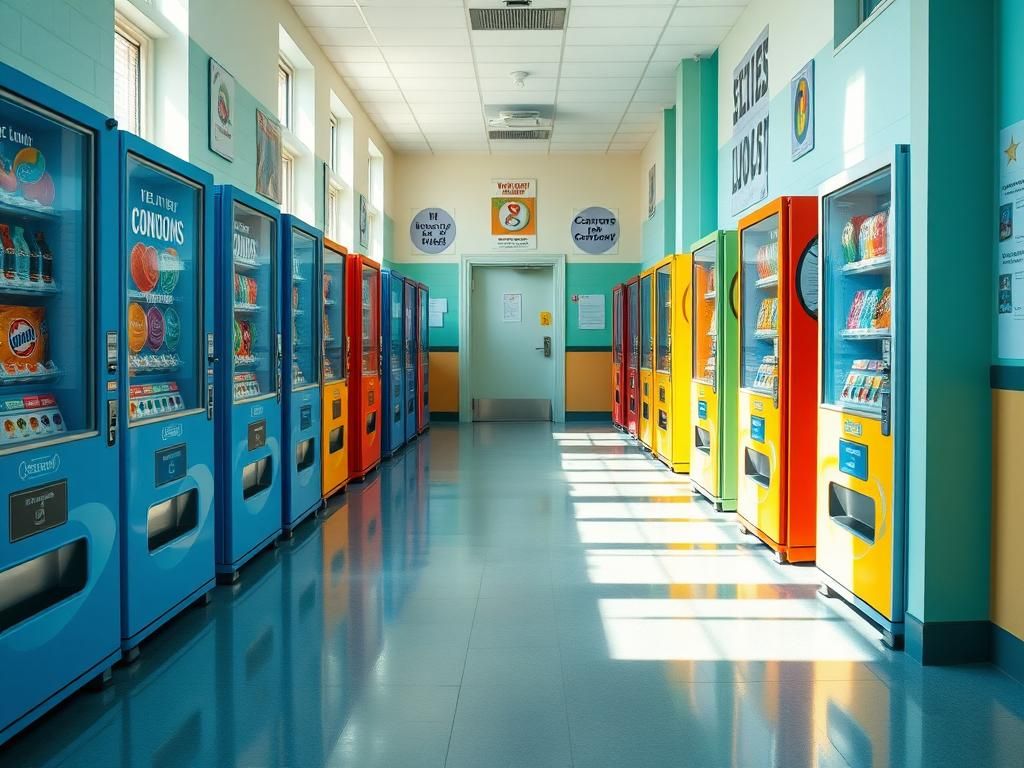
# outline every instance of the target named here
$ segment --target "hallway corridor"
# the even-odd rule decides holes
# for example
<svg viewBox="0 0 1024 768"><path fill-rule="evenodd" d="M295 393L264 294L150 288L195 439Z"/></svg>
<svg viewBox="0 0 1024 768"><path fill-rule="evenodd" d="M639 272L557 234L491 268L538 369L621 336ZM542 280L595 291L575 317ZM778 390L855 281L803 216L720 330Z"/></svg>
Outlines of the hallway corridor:
<svg viewBox="0 0 1024 768"><path fill-rule="evenodd" d="M2 766L123 766L435 768L855 767L1024 766L1024 687L991 667L921 668L903 654L883 649L875 632L840 603L819 598L814 567L776 565L768 549L741 533L732 515L717 513L691 496L686 477L671 475L612 429L542 424L438 425L333 504L330 512L243 569L239 586L218 588L209 606L192 609L145 644L135 666L117 669L110 689L76 696L0 751Z"/></svg>

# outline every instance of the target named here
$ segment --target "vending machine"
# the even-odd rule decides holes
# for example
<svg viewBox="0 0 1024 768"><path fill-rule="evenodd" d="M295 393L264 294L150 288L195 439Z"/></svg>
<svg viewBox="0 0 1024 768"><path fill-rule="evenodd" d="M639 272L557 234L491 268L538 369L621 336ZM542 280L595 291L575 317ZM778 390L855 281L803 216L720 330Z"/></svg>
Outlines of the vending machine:
<svg viewBox="0 0 1024 768"><path fill-rule="evenodd" d="M124 131L121 135L121 202L122 326L125 330L128 363L121 368L120 392L122 473L122 647L133 659L142 640L193 602L206 599L214 584L215 524L214 380L209 342L213 335L213 176Z"/></svg>
<svg viewBox="0 0 1024 768"><path fill-rule="evenodd" d="M676 254L661 260L654 268L653 302L654 372L652 400L653 453L675 473L688 473L690 466L690 409L689 405L691 372L690 348L692 343L690 302L692 258L690 254Z"/></svg>
<svg viewBox="0 0 1024 768"><path fill-rule="evenodd" d="M418 434L428 430L430 419L429 396L429 288L425 284L417 283L418 342L418 365L417 388L419 395L419 405L417 413L417 424Z"/></svg>
<svg viewBox="0 0 1024 768"><path fill-rule="evenodd" d="M626 376L625 387L626 401L624 410L626 431L635 438L639 433L639 406L640 400L639 377L640 342L640 278L636 275L625 284L625 308L626 312L625 337L627 341L625 349L625 364Z"/></svg>
<svg viewBox="0 0 1024 768"><path fill-rule="evenodd" d="M738 419L738 464L737 513L741 526L773 549L781 562L813 561L815 538L817 311L817 197L782 197L742 219L739 227L740 255L740 385Z"/></svg>
<svg viewBox="0 0 1024 768"><path fill-rule="evenodd" d="M109 679L109 669L120 656L120 590L118 392L120 368L119 277L116 258L102 258L117 253L117 136L105 117L10 68L0 65L0 248L0 493L5 517L0 535L0 653L3 665L0 701L0 744L95 678Z"/></svg>
<svg viewBox="0 0 1024 768"><path fill-rule="evenodd" d="M640 339L639 362L639 383L640 407L637 438L646 450L653 450L654 431L653 426L653 410L652 406L654 342L653 335L653 318L654 314L653 295L654 268L641 273L639 281L639 321Z"/></svg>
<svg viewBox="0 0 1024 768"><path fill-rule="evenodd" d="M282 529L285 537L291 537L294 528L322 506L322 484L321 359L322 310L323 236L319 230L290 215L282 216L283 239L281 281L281 308L283 343L289 361L283 377L282 429L283 485Z"/></svg>
<svg viewBox="0 0 1024 768"><path fill-rule="evenodd" d="M347 305L347 329L352 342L348 345L349 361L349 413L350 429L355 431L348 449L351 480L362 480L381 460L380 422L381 418L380 327L381 274L379 265L368 257L358 254L348 254L347 261L348 300Z"/></svg>
<svg viewBox="0 0 1024 768"><path fill-rule="evenodd" d="M405 436L409 442L418 436L418 360L419 337L418 330L417 283L406 278L405 283L403 336L404 340L405 402L403 408L405 423Z"/></svg>
<svg viewBox="0 0 1024 768"><path fill-rule="evenodd" d="M325 238L321 282L323 312L321 337L322 351L322 365L321 442L322 447L321 487L322 495L325 501L345 487L349 477L349 466L346 433L348 422L348 362L347 351L349 340L346 322L346 265L347 249Z"/></svg>
<svg viewBox="0 0 1024 768"><path fill-rule="evenodd" d="M890 157L852 169L821 189L822 313L820 326L821 378L817 457L817 564L825 577L826 589L840 595L882 628L887 644L898 645L904 630L905 591L907 432L907 376L909 298L908 273L909 147L901 144Z"/></svg>
<svg viewBox="0 0 1024 768"><path fill-rule="evenodd" d="M614 426L619 429L625 429L624 408L624 368L623 364L624 354L623 313L624 299L624 288L621 283L613 287L612 300L612 349L613 353L612 380L613 397L612 406L612 421Z"/></svg>
<svg viewBox="0 0 1024 768"><path fill-rule="evenodd" d="M384 397L384 415L382 427L382 455L392 457L406 443L405 424L405 350L404 327L405 279L395 271L386 268L381 270L381 313L382 349L384 357L381 368L382 379L381 386Z"/></svg>
<svg viewBox="0 0 1024 768"><path fill-rule="evenodd" d="M693 322L691 403L690 410L693 426L690 474L693 488L719 509L731 511L736 509L737 464L737 387L739 360L738 347L738 269L737 236L735 231L718 231L693 244L691 315Z"/></svg>
<svg viewBox="0 0 1024 768"><path fill-rule="evenodd" d="M215 192L217 207L216 233L218 252L215 286L216 306L215 370L217 459L217 571L219 580L229 583L237 581L239 568L276 540L282 530L281 441L282 354L283 342L280 328L278 299L280 223L278 210L232 186L218 186Z"/></svg>

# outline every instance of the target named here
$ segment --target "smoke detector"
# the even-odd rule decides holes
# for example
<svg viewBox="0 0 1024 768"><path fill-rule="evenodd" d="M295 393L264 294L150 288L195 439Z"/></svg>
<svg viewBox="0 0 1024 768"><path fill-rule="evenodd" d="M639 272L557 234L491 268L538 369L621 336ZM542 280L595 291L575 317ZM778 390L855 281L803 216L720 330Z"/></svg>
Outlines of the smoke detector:
<svg viewBox="0 0 1024 768"><path fill-rule="evenodd" d="M521 89L525 88L525 81L529 74L529 72L518 70L510 73L514 87Z"/></svg>

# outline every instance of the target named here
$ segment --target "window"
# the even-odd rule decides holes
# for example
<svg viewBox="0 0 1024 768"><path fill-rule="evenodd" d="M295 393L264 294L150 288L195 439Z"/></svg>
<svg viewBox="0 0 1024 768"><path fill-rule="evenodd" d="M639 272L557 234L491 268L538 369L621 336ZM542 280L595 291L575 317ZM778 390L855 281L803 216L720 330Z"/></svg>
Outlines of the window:
<svg viewBox="0 0 1024 768"><path fill-rule="evenodd" d="M294 197L295 160L289 153L282 151L281 184L281 191L282 197L281 208L283 213L291 213L295 211Z"/></svg>
<svg viewBox="0 0 1024 768"><path fill-rule="evenodd" d="M370 257L379 262L383 261L385 255L383 251L383 219L384 197L384 178L383 155L371 139L368 143L368 181L367 222Z"/></svg>
<svg viewBox="0 0 1024 768"><path fill-rule="evenodd" d="M352 247L358 245L354 242L354 208L352 195L353 183L353 119L351 113L332 90L330 94L330 109L328 125L329 150L325 178L325 229L327 236L339 243Z"/></svg>
<svg viewBox="0 0 1024 768"><path fill-rule="evenodd" d="M285 59L281 58L278 65L278 117L283 127L292 130L292 109L293 87L293 69Z"/></svg>
<svg viewBox="0 0 1024 768"><path fill-rule="evenodd" d="M114 38L114 112L120 128L141 136L146 127L144 119L145 77L144 67L148 44L147 38L133 26L119 16L115 19Z"/></svg>
<svg viewBox="0 0 1024 768"><path fill-rule="evenodd" d="M338 156L339 122L337 117L332 114L329 123L329 150L330 166L333 171L338 172L339 167Z"/></svg>
<svg viewBox="0 0 1024 768"><path fill-rule="evenodd" d="M340 223L341 213L340 209L341 199L341 190L332 184L329 187L327 196L326 217L326 235L337 242L341 237L340 230Z"/></svg>
<svg viewBox="0 0 1024 768"><path fill-rule="evenodd" d="M871 21L893 2L893 0L834 0L834 46L837 50L845 45L863 26Z"/></svg>

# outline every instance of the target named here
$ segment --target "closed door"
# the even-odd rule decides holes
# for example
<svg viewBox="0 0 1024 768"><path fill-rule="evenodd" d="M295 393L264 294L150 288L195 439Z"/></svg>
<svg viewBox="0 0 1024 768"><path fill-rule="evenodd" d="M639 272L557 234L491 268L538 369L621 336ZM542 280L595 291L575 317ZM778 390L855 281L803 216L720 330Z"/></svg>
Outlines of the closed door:
<svg viewBox="0 0 1024 768"><path fill-rule="evenodd" d="M512 420L551 421L555 376L552 317L553 311L553 272L551 267L473 267L471 379L474 421Z"/></svg>

